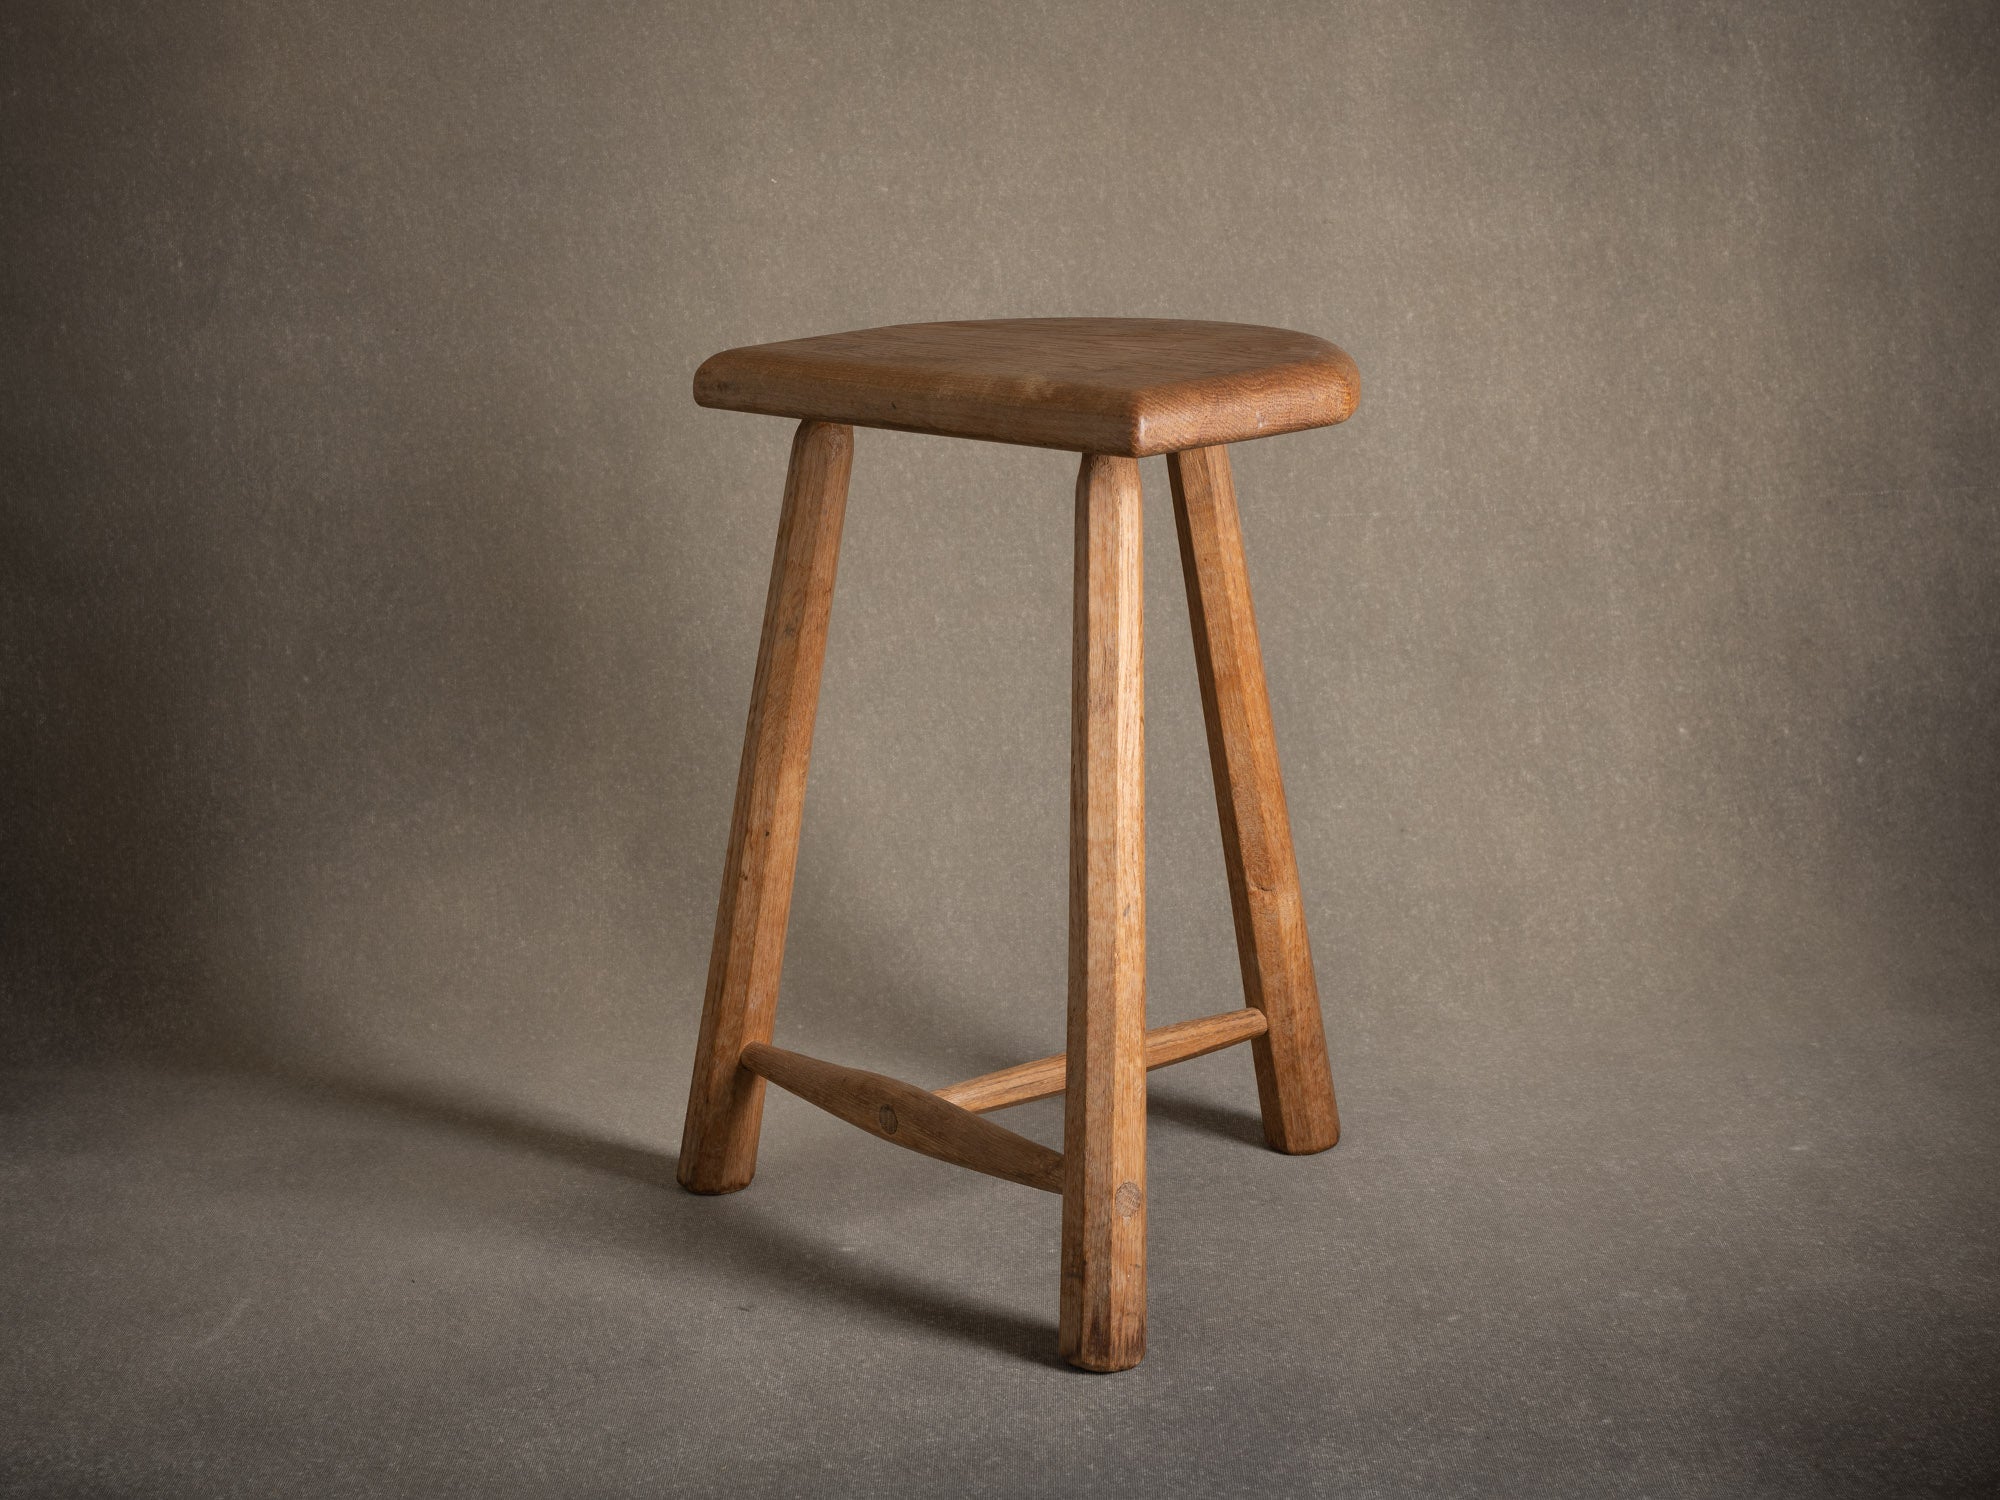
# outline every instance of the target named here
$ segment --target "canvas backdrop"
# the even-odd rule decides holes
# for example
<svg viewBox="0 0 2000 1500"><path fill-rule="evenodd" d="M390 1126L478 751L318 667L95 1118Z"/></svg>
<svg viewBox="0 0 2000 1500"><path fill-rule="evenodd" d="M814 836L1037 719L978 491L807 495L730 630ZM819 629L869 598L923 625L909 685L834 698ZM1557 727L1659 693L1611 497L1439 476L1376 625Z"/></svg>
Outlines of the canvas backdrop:
<svg viewBox="0 0 2000 1500"><path fill-rule="evenodd" d="M690 376L718 348L910 320L1080 314L1245 320L1323 334L1358 360L1364 395L1350 423L1234 450L1249 562L1348 1142L1341 1151L1423 1152L1473 1176L1538 1142L1569 1164L1528 1194L1555 1246L1573 1182L1613 1162L1725 1174L1685 1188L1725 1244L1786 1191L1827 1221L1860 1286L1945 1235L1936 1327L1992 1327L1968 1268L1994 1163L2000 561L2000 24L1983 4L1424 4L19 5L0 18L5 358L0 363L0 1038L16 1062L191 1068L489 1105L670 1156L678 1139L791 423L695 408ZM777 1025L780 1043L933 1085L1058 1049L1062 1040L1073 455L859 431ZM1145 460L1150 1014L1156 1024L1242 1003L1163 462ZM1911 1338L1912 1412L1991 1381L1991 1354ZM829 1178L881 1149L774 1104L766 1158L809 1150ZM1165 1106L1237 1130L1251 1093L1236 1054ZM1859 1371L1801 1420L1823 1436L1866 1405ZM1264 1213L1279 1219L1332 1190L1274 1171ZM1876 1175L1796 1179L1807 1145ZM1926 1453L1963 1455L1953 1419L1936 1415ZM1774 1378L1763 1365L1729 1376L1744 1401Z"/></svg>

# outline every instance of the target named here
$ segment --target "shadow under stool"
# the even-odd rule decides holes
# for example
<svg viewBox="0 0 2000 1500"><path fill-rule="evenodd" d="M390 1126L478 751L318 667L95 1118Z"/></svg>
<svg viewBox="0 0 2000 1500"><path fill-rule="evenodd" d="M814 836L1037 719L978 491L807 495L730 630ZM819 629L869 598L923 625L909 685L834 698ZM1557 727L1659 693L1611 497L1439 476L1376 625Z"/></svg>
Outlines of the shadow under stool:
<svg viewBox="0 0 2000 1500"><path fill-rule="evenodd" d="M1359 375L1347 354L1318 337L1269 327L1178 320L1062 318L903 325L733 349L711 357L694 377L698 404L797 419L762 630L678 1172L680 1184L698 1194L738 1191L752 1180L767 1080L894 1145L1062 1196L1060 1354L1099 1372L1131 1368L1145 1354L1146 1071L1245 1041L1251 1043L1266 1141L1279 1152L1311 1154L1336 1144L1338 1119L1226 449L1233 442L1342 422L1356 407ZM807 769L856 424L1080 452L1075 534L1066 1053L933 1090L771 1046ZM1140 456L1167 456L1246 1000L1243 1010L1146 1029ZM1064 1150L1058 1153L984 1118L989 1111L1058 1093L1065 1096Z"/></svg>

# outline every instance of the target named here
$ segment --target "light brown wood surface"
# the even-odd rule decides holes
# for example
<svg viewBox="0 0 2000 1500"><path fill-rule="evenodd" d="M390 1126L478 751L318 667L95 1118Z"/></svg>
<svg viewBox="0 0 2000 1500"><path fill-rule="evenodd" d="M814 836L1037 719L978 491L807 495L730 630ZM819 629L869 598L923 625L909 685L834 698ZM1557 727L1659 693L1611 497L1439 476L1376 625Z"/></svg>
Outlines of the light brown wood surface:
<svg viewBox="0 0 2000 1500"><path fill-rule="evenodd" d="M1321 338L1291 330L1229 323L1149 319L1059 318L927 323L861 330L726 350L703 363L694 380L694 399L704 406L1113 455L1144 456L1321 426L1345 420L1358 401L1359 375L1347 354Z"/></svg>
<svg viewBox="0 0 2000 1500"><path fill-rule="evenodd" d="M852 454L852 430L842 425L805 421L794 436L753 686L677 1177L694 1192L717 1193L743 1189L754 1173L763 1097L763 1081L737 1064L745 1044L769 1041L773 1027L806 779Z"/></svg>
<svg viewBox="0 0 2000 1500"><path fill-rule="evenodd" d="M1322 1151L1338 1141L1339 1125L1261 654L1227 452L1215 446L1169 456L1169 469L1246 1000L1266 1016L1269 1029L1252 1043L1265 1136L1272 1147L1292 1154Z"/></svg>
<svg viewBox="0 0 2000 1500"><path fill-rule="evenodd" d="M1078 478L1073 642L1068 1023L1059 1349L1067 1361L1090 1370L1109 1371L1132 1367L1144 1356L1146 1285L1145 1054L1145 875L1141 495L1137 464L1132 458L1085 455Z"/></svg>
<svg viewBox="0 0 2000 1500"><path fill-rule="evenodd" d="M1065 1092L1067 1055L1058 1054L972 1078L936 1091L937 1096L974 1113L984 1113ZM1150 1071L1216 1051L1262 1035L1267 1023L1261 1011L1242 1009L1149 1029L1145 1036L1145 1067Z"/></svg>
<svg viewBox="0 0 2000 1500"><path fill-rule="evenodd" d="M885 1075L836 1064L755 1041L742 1048L743 1068L873 1135L915 1152L1010 1181L1057 1194L1063 1190L1062 1158L1057 1152L944 1100L933 1093Z"/></svg>

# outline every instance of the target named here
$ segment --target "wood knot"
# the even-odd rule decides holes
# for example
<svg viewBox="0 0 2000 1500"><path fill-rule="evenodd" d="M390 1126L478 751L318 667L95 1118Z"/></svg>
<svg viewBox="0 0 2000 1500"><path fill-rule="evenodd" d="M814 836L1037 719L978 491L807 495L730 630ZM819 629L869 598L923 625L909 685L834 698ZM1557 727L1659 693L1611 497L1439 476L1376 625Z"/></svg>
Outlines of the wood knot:
<svg viewBox="0 0 2000 1500"><path fill-rule="evenodd" d="M1128 1219L1134 1216L1140 1209L1142 1202L1142 1191L1137 1183L1129 1180L1120 1185L1116 1191L1114 1199L1116 1210L1120 1217Z"/></svg>
<svg viewBox="0 0 2000 1500"><path fill-rule="evenodd" d="M878 1120L882 1129L885 1133L893 1135L897 1132L899 1124L898 1117L893 1107L888 1104L882 1104L878 1111Z"/></svg>

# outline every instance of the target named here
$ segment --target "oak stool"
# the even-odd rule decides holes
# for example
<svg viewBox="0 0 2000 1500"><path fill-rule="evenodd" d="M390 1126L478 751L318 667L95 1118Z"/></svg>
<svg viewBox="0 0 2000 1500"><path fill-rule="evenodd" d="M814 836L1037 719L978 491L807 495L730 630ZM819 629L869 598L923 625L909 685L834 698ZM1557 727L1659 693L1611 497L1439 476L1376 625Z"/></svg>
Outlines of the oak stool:
<svg viewBox="0 0 2000 1500"><path fill-rule="evenodd" d="M1146 1071L1249 1040L1267 1143L1283 1153L1316 1153L1336 1144L1338 1120L1226 448L1228 443L1342 422L1356 407L1359 374L1347 354L1319 337L1273 328L1199 321L1064 318L910 324L731 349L704 362L693 381L699 405L798 419L778 529L678 1170L684 1188L711 1195L745 1188L754 1174L765 1082L776 1084L883 1140L1062 1197L1060 1352L1070 1363L1099 1372L1132 1368L1145 1354ZM1080 452L1076 492L1066 1052L932 1091L771 1045L804 791L856 424ZM1141 456L1167 456L1247 1007L1148 1030L1145 1021ZM1064 1094L1064 1149L1060 1154L982 1117L1007 1105Z"/></svg>

